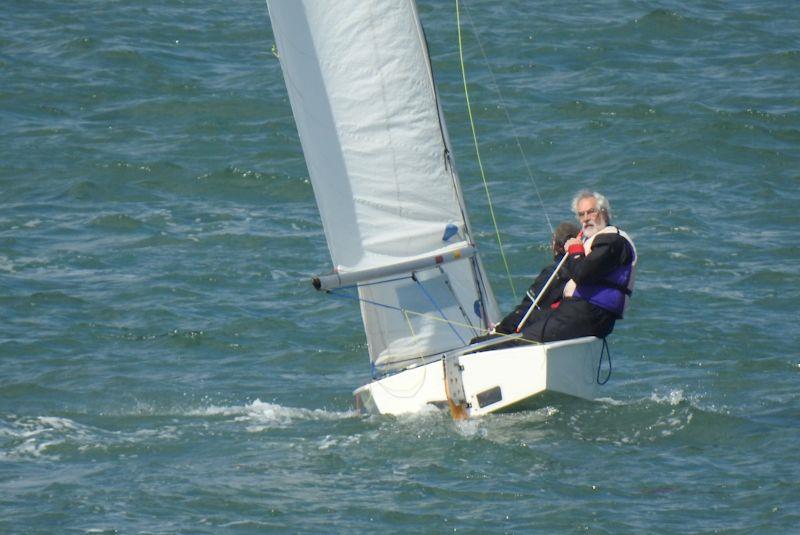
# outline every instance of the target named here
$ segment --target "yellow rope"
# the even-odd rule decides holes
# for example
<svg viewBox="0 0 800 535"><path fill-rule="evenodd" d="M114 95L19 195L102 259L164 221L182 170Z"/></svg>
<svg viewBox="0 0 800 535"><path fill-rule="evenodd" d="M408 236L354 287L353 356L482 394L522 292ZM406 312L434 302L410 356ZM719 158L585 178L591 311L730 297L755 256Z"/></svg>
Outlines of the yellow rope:
<svg viewBox="0 0 800 535"><path fill-rule="evenodd" d="M517 296L500 235L486 178L480 154L479 147L468 91L463 51L459 0L456 0L456 13L458 40L459 55L465 96L470 125L478 163L488 203L489 209L501 255L506 271L508 279L515 301L517 300Z"/></svg>
<svg viewBox="0 0 800 535"><path fill-rule="evenodd" d="M473 329L484 334L489 333L488 329L473 326L473 325L446 319L436 315L432 315L428 313L423 313L403 308L399 308L405 317L412 335L415 335L414 331L411 325L409 315L419 316L428 319L466 328ZM521 338L515 339L534 344L539 344L542 342Z"/></svg>
<svg viewBox="0 0 800 535"><path fill-rule="evenodd" d="M485 333L489 330L481 327L476 327L467 323L458 322L427 313L423 313L402 308L400 309L405 316L407 321L409 321L409 328L411 325L408 316L409 314L440 322L447 323L447 324L476 330ZM415 334L412 328L411 331L412 335L416 335Z"/></svg>
<svg viewBox="0 0 800 535"><path fill-rule="evenodd" d="M408 311L404 309L402 309L403 314L408 326L412 336L416 336L416 334L414 331L413 326L410 319L408 315Z"/></svg>
<svg viewBox="0 0 800 535"><path fill-rule="evenodd" d="M398 309L403 314L412 336L416 336L409 315L413 315L436 321L443 322L449 324L468 328L476 330L485 334L489 332L489 330L484 328L478 327L468 324L446 319L439 316L414 311L403 308ZM526 343L532 345L540 345L541 342L534 340L527 339L523 337L518 337L513 340ZM391 392L386 391L398 397L404 397ZM421 360L423 358L420 354L417 358ZM386 358L392 358L391 355Z"/></svg>

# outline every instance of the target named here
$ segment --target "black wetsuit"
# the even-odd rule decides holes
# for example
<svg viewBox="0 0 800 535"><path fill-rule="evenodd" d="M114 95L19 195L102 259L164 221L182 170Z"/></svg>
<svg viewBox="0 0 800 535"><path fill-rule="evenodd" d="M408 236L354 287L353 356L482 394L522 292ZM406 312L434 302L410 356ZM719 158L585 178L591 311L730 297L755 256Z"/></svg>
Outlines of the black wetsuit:
<svg viewBox="0 0 800 535"><path fill-rule="evenodd" d="M531 286L520 304L495 327L495 332L502 334L510 334L515 332L517 326L529 309L535 297L539 295L550 276L557 267L561 259L560 254L552 265L544 267ZM534 316L539 314L543 310L549 310L552 304L561 300L564 288L570 277L564 275L563 267L544 294L537 305L537 307L526 322L531 322Z"/></svg>
<svg viewBox="0 0 800 535"><path fill-rule="evenodd" d="M503 334L511 334L515 332L517 326L529 309L533 301L543 289L547 281L561 260L562 255L556 255L552 264L542 269L540 273L531 285L521 303L499 323L495 327L495 333L472 338L471 343L475 343L493 338ZM526 323L532 322L536 316L550 309L551 305L562 298L564 288L570 277L566 276L562 265L562 269L550 285L538 303L537 307L528 319Z"/></svg>

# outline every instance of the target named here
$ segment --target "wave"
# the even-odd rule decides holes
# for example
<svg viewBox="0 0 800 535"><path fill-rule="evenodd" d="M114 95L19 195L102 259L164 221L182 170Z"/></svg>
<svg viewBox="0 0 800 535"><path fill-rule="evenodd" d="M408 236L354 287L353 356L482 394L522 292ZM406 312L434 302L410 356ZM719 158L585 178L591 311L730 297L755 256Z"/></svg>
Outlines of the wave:
<svg viewBox="0 0 800 535"><path fill-rule="evenodd" d="M192 422L197 418L226 418L234 423L244 425L247 432L258 432L279 428L285 428L302 421L337 421L359 417L356 411L334 411L283 406L257 400L241 406L220 406L212 405L201 408L180 411L160 411L151 407L143 412L112 415L106 412L105 418L123 419L129 423L130 416L138 420L145 419L147 427L142 427L135 421L136 429L112 430L85 424L64 416L28 416L6 415L0 419L0 460L30 460L44 458L58 461L63 456L79 455L88 453L121 456L135 453L144 445L150 450L155 446L173 442L197 431L199 427ZM321 441L321 447L327 448L340 440L328 436ZM206 429L210 422L203 422L199 429ZM161 420L166 417L171 418L168 424ZM345 440L357 440L357 437L350 437ZM189 418L188 422L180 419Z"/></svg>
<svg viewBox="0 0 800 535"><path fill-rule="evenodd" d="M91 437L96 434L89 428L67 418L50 416L26 417L18 418L12 415L8 421L0 421L0 460L13 460L37 458L47 456L54 459L58 459L59 455L53 453L58 447L68 441L80 444L88 444L94 441Z"/></svg>
<svg viewBox="0 0 800 535"><path fill-rule="evenodd" d="M77 422L80 417L3 415L0 419L0 460L25 461L89 455L120 457L140 454L143 448L149 451L187 440L194 441L211 430L216 435L221 429L225 434L258 433L289 429L292 434L295 429L308 431L317 436L312 441L319 450L336 449L367 441L392 442L395 436L402 442L409 436L431 440L445 439L454 433L466 440L486 440L499 443L544 443L563 433L581 441L630 445L657 442L677 435L718 436L746 423L742 418L730 415L729 410L709 403L702 395L688 395L682 388L657 389L637 399L623 400L607 397L591 402L567 399L532 410L494 415L454 423L446 412L435 408L416 414L397 416L363 416L355 410L333 410L287 406L258 399L238 405L214 404L190 407L137 406L135 411L106 411L98 417L87 415L93 424ZM322 423L353 421L343 428Z"/></svg>
<svg viewBox="0 0 800 535"><path fill-rule="evenodd" d="M259 432L267 429L287 427L296 421L331 421L348 419L357 417L358 413L354 410L346 411L329 411L322 409L312 409L293 407L288 407L277 404L266 402L257 399L247 405L237 406L210 406L187 412L188 416L234 416L235 421L249 423L247 430L253 432Z"/></svg>
<svg viewBox="0 0 800 535"><path fill-rule="evenodd" d="M14 262L5 255L0 255L0 272L12 273L16 272L16 268Z"/></svg>
<svg viewBox="0 0 800 535"><path fill-rule="evenodd" d="M654 389L644 396L626 400L610 398L600 398L588 408L583 408L571 412L567 419L568 432L580 440L603 443L610 443L620 446L638 445L669 440L679 437L686 442L712 443L740 430L757 424L749 418L731 413L730 407L718 404L702 393L688 393L680 388Z"/></svg>
<svg viewBox="0 0 800 535"><path fill-rule="evenodd" d="M658 8L626 24L626 29L634 28L640 31L642 35L650 39L669 37L686 37L700 34L714 30L714 23L707 19L681 12Z"/></svg>

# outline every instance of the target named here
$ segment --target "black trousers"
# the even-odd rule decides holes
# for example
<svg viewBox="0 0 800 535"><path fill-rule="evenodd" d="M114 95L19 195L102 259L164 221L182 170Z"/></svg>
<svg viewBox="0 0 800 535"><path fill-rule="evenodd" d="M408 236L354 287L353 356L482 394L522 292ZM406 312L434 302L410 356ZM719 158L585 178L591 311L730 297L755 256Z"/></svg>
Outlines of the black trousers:
<svg viewBox="0 0 800 535"><path fill-rule="evenodd" d="M559 307L537 315L522 328L523 339L545 342L589 336L605 337L611 333L615 324L616 316L610 312L581 299L565 298L561 303Z"/></svg>
<svg viewBox="0 0 800 535"><path fill-rule="evenodd" d="M605 337L612 332L616 319L615 315L582 299L565 298L558 308L538 311L531 316L521 332L523 340L515 340L492 346L486 350L525 345L529 341L547 342L577 338L587 336ZM486 335L478 338L484 340L500 335Z"/></svg>

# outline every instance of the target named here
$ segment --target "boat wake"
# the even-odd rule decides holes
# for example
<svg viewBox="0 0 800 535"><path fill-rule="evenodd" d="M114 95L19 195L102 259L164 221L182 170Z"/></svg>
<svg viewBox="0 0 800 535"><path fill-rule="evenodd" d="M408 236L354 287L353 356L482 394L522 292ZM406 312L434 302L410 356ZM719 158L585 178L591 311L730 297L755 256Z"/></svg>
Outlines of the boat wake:
<svg viewBox="0 0 800 535"><path fill-rule="evenodd" d="M144 412L71 416L21 416L10 414L0 416L0 461L57 460L89 456L93 459L131 457L184 443L193 443L203 435L232 436L242 433L280 432L277 436L299 433L323 450L345 447L361 441L403 443L408 436L434 441L451 437L453 433L465 440L487 440L491 442L535 444L548 442L569 436L580 441L626 445L653 443L684 435L688 429L694 429L694 434L712 440L743 424L742 418L730 415L727 410L709 406L701 395L687 395L681 388L654 392L641 398L624 401L606 398L591 402L565 402L529 410L453 422L447 412L433 407L420 413L398 416L364 416L353 410L340 411L286 406L257 399L240 405L208 405L200 407L165 410L150 407Z"/></svg>
<svg viewBox="0 0 800 535"><path fill-rule="evenodd" d="M653 390L648 396L626 400L620 400L608 397L597 398L595 401L605 405L616 406L623 406L636 405L641 406L648 405L673 406L686 405L696 410L723 415L729 415L729 408L721 406L708 401L702 394L688 394L682 389L677 388L665 390Z"/></svg>
<svg viewBox="0 0 800 535"><path fill-rule="evenodd" d="M178 438L178 432L175 425L167 425L152 429L138 429L131 431L107 430L77 422L69 418L53 416L31 416L19 417L11 415L0 420L0 460L19 460L43 458L57 460L66 455L80 454L103 454L114 450L115 455L124 456L144 443L149 443L155 439L159 442L172 441Z"/></svg>
<svg viewBox="0 0 800 535"><path fill-rule="evenodd" d="M238 406L210 406L186 413L190 416L234 416L234 421L249 423L248 430L257 432L272 428L280 428L287 427L297 421L309 420L318 421L332 421L358 417L358 413L354 411L330 411L322 409L312 409L293 407L288 407L277 404L261 401L257 399L249 404Z"/></svg>
<svg viewBox="0 0 800 535"><path fill-rule="evenodd" d="M90 455L121 457L140 454L142 450L150 450L207 433L211 427L216 432L222 427L233 433L242 431L257 432L290 427L300 422L340 421L358 417L356 411L332 411L291 407L256 400L241 406L213 406L181 411L160 411L150 408L145 412L101 415L102 423L95 423L97 415L82 415L88 420L92 420L95 426L62 416L30 416L0 415L0 461L15 461L41 459L58 460L65 457Z"/></svg>
<svg viewBox="0 0 800 535"><path fill-rule="evenodd" d="M684 436L691 429L693 437L713 433L718 429L728 429L741 423L741 418L731 415L727 408L715 405L699 394L688 394L682 389L653 390L648 396L623 401L610 398L601 398L589 409L577 410L570 414L568 424L574 438L596 442L607 442L619 445L632 445L657 442L679 436Z"/></svg>

